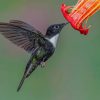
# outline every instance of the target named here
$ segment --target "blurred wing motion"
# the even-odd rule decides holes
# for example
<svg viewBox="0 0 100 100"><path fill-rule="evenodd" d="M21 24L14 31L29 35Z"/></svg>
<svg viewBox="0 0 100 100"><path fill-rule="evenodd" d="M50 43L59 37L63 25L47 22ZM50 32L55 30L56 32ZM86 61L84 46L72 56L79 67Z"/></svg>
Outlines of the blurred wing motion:
<svg viewBox="0 0 100 100"><path fill-rule="evenodd" d="M8 23L6 23L0 22L0 32L2 32L2 36L3 35L15 44L19 46L29 52L33 51L37 46L38 44L38 42L37 42L39 39L44 40L44 35L33 27L26 23L21 21L16 20L12 20Z"/></svg>

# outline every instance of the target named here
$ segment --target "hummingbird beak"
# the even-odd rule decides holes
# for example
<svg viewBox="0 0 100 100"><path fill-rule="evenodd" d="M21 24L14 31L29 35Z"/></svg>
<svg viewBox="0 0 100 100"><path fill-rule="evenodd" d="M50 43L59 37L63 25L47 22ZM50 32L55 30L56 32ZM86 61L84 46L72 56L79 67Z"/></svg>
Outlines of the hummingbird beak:
<svg viewBox="0 0 100 100"><path fill-rule="evenodd" d="M62 28L68 24L70 23L68 22L66 23L62 23L61 26Z"/></svg>
<svg viewBox="0 0 100 100"><path fill-rule="evenodd" d="M66 23L64 24L66 25L70 23L68 22Z"/></svg>

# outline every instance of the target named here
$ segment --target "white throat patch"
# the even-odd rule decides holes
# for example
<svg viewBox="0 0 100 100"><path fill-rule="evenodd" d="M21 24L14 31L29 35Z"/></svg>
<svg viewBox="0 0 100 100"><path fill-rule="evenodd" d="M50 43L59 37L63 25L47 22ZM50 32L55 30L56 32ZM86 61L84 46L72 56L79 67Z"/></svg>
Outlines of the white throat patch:
<svg viewBox="0 0 100 100"><path fill-rule="evenodd" d="M56 35L48 40L54 45L52 46L56 47L58 38L59 36L59 34Z"/></svg>

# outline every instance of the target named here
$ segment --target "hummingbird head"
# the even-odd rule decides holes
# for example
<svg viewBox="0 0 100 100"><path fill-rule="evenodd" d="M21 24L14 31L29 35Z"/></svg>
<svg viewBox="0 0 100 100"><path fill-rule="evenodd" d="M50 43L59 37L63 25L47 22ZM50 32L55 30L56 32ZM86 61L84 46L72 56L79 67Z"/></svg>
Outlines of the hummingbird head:
<svg viewBox="0 0 100 100"><path fill-rule="evenodd" d="M63 27L67 24L69 23L62 23L60 24L54 24L49 26L46 33L46 36L50 38L51 37L55 36L55 35L60 33Z"/></svg>

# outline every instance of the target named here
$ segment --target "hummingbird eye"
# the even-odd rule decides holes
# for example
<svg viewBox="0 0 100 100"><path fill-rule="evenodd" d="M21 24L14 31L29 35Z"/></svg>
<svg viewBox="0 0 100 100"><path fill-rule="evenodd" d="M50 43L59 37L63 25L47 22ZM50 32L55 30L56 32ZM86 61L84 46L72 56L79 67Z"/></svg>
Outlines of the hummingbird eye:
<svg viewBox="0 0 100 100"><path fill-rule="evenodd" d="M59 26L57 24L55 27L54 25L54 29L59 29Z"/></svg>

